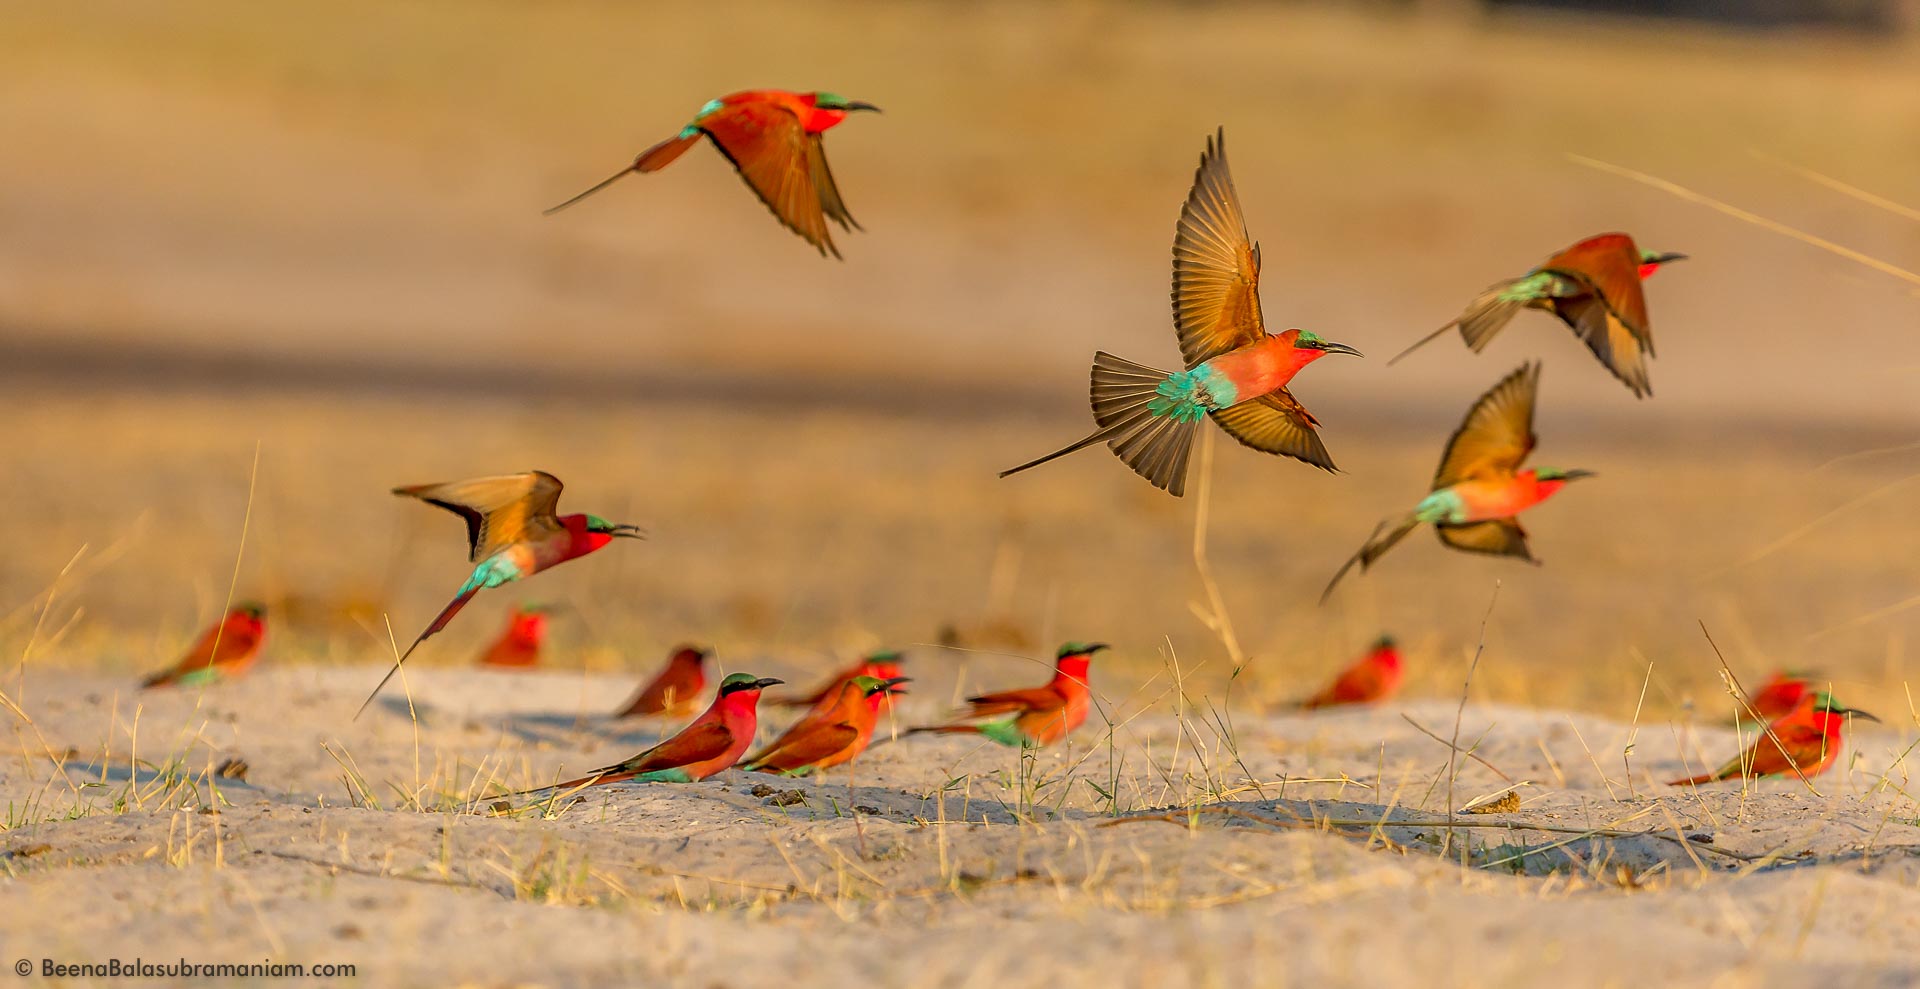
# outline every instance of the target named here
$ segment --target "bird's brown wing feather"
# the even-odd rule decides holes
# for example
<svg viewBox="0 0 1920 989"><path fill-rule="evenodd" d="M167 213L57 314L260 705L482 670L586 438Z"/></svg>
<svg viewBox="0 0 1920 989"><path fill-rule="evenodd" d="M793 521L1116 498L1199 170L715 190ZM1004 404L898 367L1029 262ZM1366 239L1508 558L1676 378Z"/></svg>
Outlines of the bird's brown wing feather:
<svg viewBox="0 0 1920 989"><path fill-rule="evenodd" d="M1436 532L1443 542L1455 548L1471 552L1533 560L1527 544L1526 534L1516 519L1504 518L1460 525L1437 525Z"/></svg>
<svg viewBox="0 0 1920 989"><path fill-rule="evenodd" d="M467 523L471 562L480 562L504 546L525 540L536 540L561 529L555 507L563 486L561 480L541 470L516 474L491 476L444 483L397 487L392 493L417 498L460 515Z"/></svg>
<svg viewBox="0 0 1920 989"><path fill-rule="evenodd" d="M1258 296L1259 252L1250 241L1225 156L1223 130L1209 140L1178 223L1175 242L1172 299L1181 350L1188 370L1208 359L1261 340L1265 334Z"/></svg>
<svg viewBox="0 0 1920 989"><path fill-rule="evenodd" d="M966 717L982 717L1000 714L1050 709L1064 706L1065 701L1059 692L1047 687L1005 691L971 697L967 699L969 707Z"/></svg>
<svg viewBox="0 0 1920 989"><path fill-rule="evenodd" d="M848 719L829 722L814 722L801 732L799 723L765 750L748 761L749 765L756 768L763 766L777 769L792 770L812 765L845 749L859 738L859 728Z"/></svg>
<svg viewBox="0 0 1920 989"><path fill-rule="evenodd" d="M819 135L812 135L807 144L808 161L812 182L817 190L820 206L826 216L840 225L843 229L860 230L864 229L851 215L840 194L825 155L824 143Z"/></svg>
<svg viewBox="0 0 1920 989"><path fill-rule="evenodd" d="M1574 278L1591 286L1614 312L1637 334L1645 336L1649 325L1640 275L1640 251L1630 236L1623 233L1612 233L1595 236L1572 246L1544 262L1539 269Z"/></svg>
<svg viewBox="0 0 1920 989"><path fill-rule="evenodd" d="M1512 475L1536 444L1532 421L1540 369L1539 363L1522 365L1477 399L1460 426L1449 440L1433 482L1433 489L1438 490L1469 479L1502 477Z"/></svg>
<svg viewBox="0 0 1920 989"><path fill-rule="evenodd" d="M1288 456L1331 472L1338 472L1315 428L1319 422L1286 389L1209 413L1215 422L1242 444L1261 451Z"/></svg>
<svg viewBox="0 0 1920 989"><path fill-rule="evenodd" d="M1638 396L1644 397L1652 393L1646 358L1652 354L1651 336L1636 329L1598 295L1594 294L1575 298L1553 300L1554 313L1577 334L1601 363ZM1637 297L1639 291L1637 282L1634 291Z"/></svg>
<svg viewBox="0 0 1920 989"><path fill-rule="evenodd" d="M734 165L741 177L781 223L825 254L840 256L829 235L825 208L830 194L832 207L844 216L846 211L831 181L817 135L808 134L793 111L769 103L751 102L726 106L698 120L698 126Z"/></svg>
<svg viewBox="0 0 1920 989"><path fill-rule="evenodd" d="M635 773L674 768L719 757L736 741L733 732L722 722L717 720L701 724L694 724L633 758L608 769L616 771Z"/></svg>

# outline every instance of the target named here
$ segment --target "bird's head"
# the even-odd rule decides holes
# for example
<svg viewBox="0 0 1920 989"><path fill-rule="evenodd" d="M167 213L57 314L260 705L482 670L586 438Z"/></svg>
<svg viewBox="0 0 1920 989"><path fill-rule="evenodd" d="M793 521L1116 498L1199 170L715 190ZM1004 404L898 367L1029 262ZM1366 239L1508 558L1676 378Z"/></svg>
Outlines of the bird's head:
<svg viewBox="0 0 1920 989"><path fill-rule="evenodd" d="M895 650L880 650L868 654L863 658L861 668L867 674L884 679L899 675L903 654Z"/></svg>
<svg viewBox="0 0 1920 989"><path fill-rule="evenodd" d="M1856 718L1862 718L1879 723L1880 719L1868 712L1847 707L1839 702L1829 692L1821 691L1802 703L1810 706L1815 722L1823 734L1831 734L1840 730L1846 717L1850 715Z"/></svg>
<svg viewBox="0 0 1920 989"><path fill-rule="evenodd" d="M263 621L266 614L266 609L264 605L257 602L244 602L233 605L229 613L256 622Z"/></svg>
<svg viewBox="0 0 1920 989"><path fill-rule="evenodd" d="M758 678L746 673L733 673L724 678L718 689L718 696L722 698L737 697L748 700L757 699L761 691L767 687L784 683L782 679L767 677Z"/></svg>
<svg viewBox="0 0 1920 989"><path fill-rule="evenodd" d="M870 103L849 99L838 94L823 92L816 92L803 97L811 102L813 111L803 123L804 129L810 133L821 133L845 120L850 113L861 111L881 112L878 107Z"/></svg>
<svg viewBox="0 0 1920 989"><path fill-rule="evenodd" d="M637 525L614 523L596 515L583 514L564 517L561 521L570 530L575 531L586 544L589 551L605 546L616 538L645 539L645 532Z"/></svg>
<svg viewBox="0 0 1920 989"><path fill-rule="evenodd" d="M1372 648L1372 652L1378 652L1395 649L1397 645L1396 639L1390 635L1383 634L1374 641Z"/></svg>
<svg viewBox="0 0 1920 989"><path fill-rule="evenodd" d="M1095 653L1111 648L1108 644L1098 643L1068 642L1062 645L1057 652L1056 663L1057 673L1084 681L1090 667L1091 658Z"/></svg>
<svg viewBox="0 0 1920 989"><path fill-rule="evenodd" d="M669 660L670 664L689 666L699 670L713 654L712 649L686 644L676 648Z"/></svg>
<svg viewBox="0 0 1920 989"><path fill-rule="evenodd" d="M883 694L901 694L908 693L899 686L911 681L909 677L894 677L882 678L865 675L853 678L852 682L857 686L863 696L871 698Z"/></svg>
<svg viewBox="0 0 1920 989"><path fill-rule="evenodd" d="M1595 476L1593 471L1581 469L1564 469L1543 466L1535 468L1533 472L1538 486L1544 490L1546 494L1551 494L1572 481Z"/></svg>
<svg viewBox="0 0 1920 989"><path fill-rule="evenodd" d="M1325 340L1310 331L1299 329L1291 329L1281 336L1293 335L1289 342L1292 347L1302 358L1302 364L1307 363L1329 354L1341 354L1355 356L1363 356L1358 350L1347 345Z"/></svg>
<svg viewBox="0 0 1920 989"><path fill-rule="evenodd" d="M516 606L510 622L510 633L522 639L537 641L543 637L547 628L550 610L548 606L537 604Z"/></svg>
<svg viewBox="0 0 1920 989"><path fill-rule="evenodd" d="M1644 280L1657 270L1662 264L1688 259L1688 255L1671 252L1658 252L1641 249L1638 270L1639 277Z"/></svg>

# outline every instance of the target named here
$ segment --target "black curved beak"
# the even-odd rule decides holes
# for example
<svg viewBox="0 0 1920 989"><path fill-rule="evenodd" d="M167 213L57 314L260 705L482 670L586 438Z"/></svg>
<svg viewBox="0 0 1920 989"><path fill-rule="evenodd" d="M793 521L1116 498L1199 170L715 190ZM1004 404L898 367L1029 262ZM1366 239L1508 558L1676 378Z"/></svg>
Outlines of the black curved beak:
<svg viewBox="0 0 1920 989"><path fill-rule="evenodd" d="M1082 652L1083 655L1089 655L1112 648L1109 644L1103 643L1095 643L1087 646Z"/></svg>
<svg viewBox="0 0 1920 989"><path fill-rule="evenodd" d="M861 111L882 112L880 108L870 103L859 101L850 101L847 105L848 112Z"/></svg>
<svg viewBox="0 0 1920 989"><path fill-rule="evenodd" d="M1653 263L1658 264L1664 264L1689 259L1689 254L1669 252L1660 254L1653 259Z"/></svg>
<svg viewBox="0 0 1920 989"><path fill-rule="evenodd" d="M754 685L755 689L764 689L771 686L785 684L784 680L778 678L768 677L762 677L754 681Z"/></svg>
<svg viewBox="0 0 1920 989"><path fill-rule="evenodd" d="M1862 710L1850 708L1840 708L1832 710L1832 713L1849 715L1878 723L1882 723L1878 717L1868 712Z"/></svg>
<svg viewBox="0 0 1920 989"><path fill-rule="evenodd" d="M1570 481L1597 476L1596 472L1582 469L1573 469L1565 472L1564 477L1565 481Z"/></svg>
<svg viewBox="0 0 1920 989"><path fill-rule="evenodd" d="M1332 342L1323 342L1320 349L1329 354L1341 354L1359 357L1365 357L1360 351L1350 346Z"/></svg>
<svg viewBox="0 0 1920 989"><path fill-rule="evenodd" d="M646 533L640 526L629 524L618 524L613 527L609 534L615 538L646 539Z"/></svg>
<svg viewBox="0 0 1920 989"><path fill-rule="evenodd" d="M883 681L880 685L880 690L889 694L905 694L909 692L902 689L897 689L900 685L911 682L911 678L905 677L896 677Z"/></svg>

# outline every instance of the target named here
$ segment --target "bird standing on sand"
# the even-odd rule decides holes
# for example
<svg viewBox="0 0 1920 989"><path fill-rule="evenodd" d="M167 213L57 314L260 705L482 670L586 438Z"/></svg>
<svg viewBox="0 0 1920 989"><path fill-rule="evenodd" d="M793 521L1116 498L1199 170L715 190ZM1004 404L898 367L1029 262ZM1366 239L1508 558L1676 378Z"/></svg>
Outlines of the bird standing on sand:
<svg viewBox="0 0 1920 989"><path fill-rule="evenodd" d="M717 696L704 713L674 735L637 755L579 778L512 795L564 789L636 779L648 782L690 783L699 781L733 766L752 743L757 729L757 706L764 688L784 682L775 678L757 678L745 673L729 674L719 685Z"/></svg>
<svg viewBox="0 0 1920 989"><path fill-rule="evenodd" d="M1663 264L1687 258L1682 254L1640 250L1628 234L1610 233L1588 238L1558 253L1522 277L1497 283L1475 298L1461 315L1388 361L1390 365L1457 325L1466 344L1477 353L1523 308L1542 309L1560 318L1584 341L1597 359L1640 398L1653 394L1644 358L1655 355L1642 282Z"/></svg>
<svg viewBox="0 0 1920 989"><path fill-rule="evenodd" d="M1846 714L1877 722L1881 720L1870 713L1841 706L1828 694L1823 692L1804 697L1790 713L1772 722L1765 731L1748 749L1713 772L1669 782L1672 786L1693 785L1744 777L1792 776L1810 778L1828 770L1837 760L1842 748Z"/></svg>
<svg viewBox="0 0 1920 989"><path fill-rule="evenodd" d="M693 712L706 683L705 662L713 655L711 650L690 645L684 645L677 648L670 656L665 667L653 679L642 686L632 699L614 715L619 718L656 715L681 716Z"/></svg>
<svg viewBox="0 0 1920 989"><path fill-rule="evenodd" d="M885 680L869 676L858 676L844 684L828 706L811 711L768 746L742 763L742 769L792 776L808 775L851 762L867 748L877 723L881 699L909 680L901 676Z"/></svg>
<svg viewBox="0 0 1920 989"><path fill-rule="evenodd" d="M1318 693L1300 703L1303 710L1335 706L1373 703L1386 699L1398 691L1404 677L1402 661L1394 639L1383 635L1363 657L1341 673L1334 681Z"/></svg>
<svg viewBox="0 0 1920 989"><path fill-rule="evenodd" d="M879 111L875 105L824 92L799 93L777 90L741 91L708 102L678 134L643 151L628 167L546 212L549 216L597 192L630 173L654 172L666 167L705 136L725 155L745 182L779 220L823 254L841 257L830 237L826 220L831 219L845 230L860 229L841 198L824 153L823 134L855 111Z"/></svg>
<svg viewBox="0 0 1920 989"><path fill-rule="evenodd" d="M356 712L356 719L421 643L444 628L478 591L516 581L605 547L617 538L644 538L637 526L613 523L592 514L556 515L556 504L563 487L561 480L542 470L435 484L400 487L393 494L421 499L461 516L466 523L474 571L449 603L407 649Z"/></svg>
<svg viewBox="0 0 1920 989"><path fill-rule="evenodd" d="M846 683L860 676L867 676L882 680L897 678L902 675L901 653L891 650L881 650L869 654L856 664L841 671L818 690L810 694L774 699L769 702L780 706L819 709L831 703ZM890 710L893 702L893 692L880 694L879 708L882 712Z"/></svg>
<svg viewBox="0 0 1920 989"><path fill-rule="evenodd" d="M249 603L235 606L226 613L220 622L205 631L192 648L173 666L149 676L142 683L142 689L175 685L196 686L236 677L249 670L258 657L265 635L265 608L259 605Z"/></svg>
<svg viewBox="0 0 1920 989"><path fill-rule="evenodd" d="M1465 551L1517 557L1534 563L1518 513L1547 499L1571 481L1592 476L1590 471L1538 467L1520 472L1519 467L1537 444L1532 425L1540 368L1537 363L1521 366L1479 398L1449 441L1428 495L1406 516L1380 523L1359 551L1336 572L1320 598L1323 604L1343 575L1357 562L1364 571L1418 525L1431 522L1443 544Z"/></svg>
<svg viewBox="0 0 1920 989"><path fill-rule="evenodd" d="M479 665L490 668L530 668L538 665L548 626L548 610L541 606L516 606L510 615L507 628L481 657Z"/></svg>
<svg viewBox="0 0 1920 989"><path fill-rule="evenodd" d="M959 723L912 728L910 733L976 734L1002 745L1017 747L1044 747L1062 739L1085 723L1092 702L1088 677L1092 655L1110 647L1105 644L1069 642L1059 649L1053 678L1041 687L986 694L967 698L969 708L958 717L966 719L993 718L999 719L977 723Z"/></svg>
<svg viewBox="0 0 1920 989"><path fill-rule="evenodd" d="M1330 353L1360 356L1358 351L1296 328L1274 335L1265 331L1258 294L1260 249L1250 242L1227 164L1223 130L1207 143L1175 233L1172 301L1185 370L1169 373L1098 351L1091 370L1090 402L1098 428L1089 436L1058 451L1000 473L1003 478L1103 441L1133 471L1175 496L1182 496L1192 443L1201 419L1209 417L1243 445L1268 453L1286 455L1331 472L1336 469L1315 428L1319 422L1286 389L1301 368Z"/></svg>

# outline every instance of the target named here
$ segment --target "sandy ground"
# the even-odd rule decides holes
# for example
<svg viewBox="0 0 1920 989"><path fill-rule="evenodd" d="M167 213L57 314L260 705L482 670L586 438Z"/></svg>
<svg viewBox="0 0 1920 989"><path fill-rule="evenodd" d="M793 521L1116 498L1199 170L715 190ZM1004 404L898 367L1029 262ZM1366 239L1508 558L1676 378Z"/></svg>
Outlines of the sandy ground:
<svg viewBox="0 0 1920 989"><path fill-rule="evenodd" d="M1136 689L1096 674L1105 712L1068 747L1020 757L963 739L881 743L847 775L796 783L734 772L698 785L606 786L577 804L505 818L466 813L486 795L621 758L655 738L655 727L609 724L599 716L632 687L625 677L435 671L412 674L417 726L396 694L355 725L345 720L371 668L282 668L220 691L129 696L124 679L67 675L39 685L34 726L0 766L0 791L13 809L0 886L9 956L353 962L366 985L785 985L860 981L907 986L1168 984L1373 985L1902 985L1920 976L1920 845L1903 751L1912 729L1863 731L1843 770L1819 780L1676 791L1657 784L1734 745L1728 729L1661 722L1638 725L1548 710L1471 705L1460 729L1489 765L1527 784L1513 813L1459 816L1484 826L1445 844L1447 750L1404 719L1450 735L1455 705L1440 700L1313 716L1175 713L1168 677ZM1451 797L1458 806L1508 785L1490 766L1462 759ZM922 690L902 719L938 712L945 673L922 657ZM1031 676L1024 662L975 660L977 679ZM209 768L233 757L248 763L246 780L206 780ZM768 657L752 668L805 679L807 667ZM69 752L57 770L42 748Z"/></svg>
<svg viewBox="0 0 1920 989"><path fill-rule="evenodd" d="M1224 4L735 4L724 32L698 7L347 2L307 10L205 1L33 6L0 31L0 132L19 136L0 157L0 471L16 493L0 580L0 798L0 958L352 961L371 985L887 984L1904 985L1919 977L1908 665L1920 622L1914 528L1920 301L1906 282L1568 162L1569 150L1653 171L1908 268L1920 267L1920 223L1816 184L1776 157L1904 203L1920 202L1920 65L1910 39L1721 34L1694 27L1508 15L1479 20ZM907 714L930 717L967 689L1036 679L1039 657L1067 637L1114 642L1095 673L1105 712L1068 749L1019 758L950 739L892 743L780 806L737 775L694 787L612 787L551 820L467 813L493 786L526 787L632 753L655 733L595 721L676 641L713 642L727 666L804 681L865 648L906 646L919 681ZM1373 355L1321 363L1298 382L1343 475L1219 446L1204 543L1246 665L1236 672L1194 561L1197 498L1166 499L1096 451L1006 482L993 472L1083 435L1088 353L1168 361L1167 242L1203 136L1222 123L1265 270L1265 313ZM708 151L554 219L538 215L730 88L822 85L887 107L832 134L833 167L867 232L839 237L846 264L823 262L777 228ZM1542 568L1460 557L1420 535L1319 608L1320 587L1377 520L1414 502L1466 402L1517 363L1545 360L1538 462L1600 472L1527 517ZM452 519L384 494L391 485L536 467L567 479L564 507L646 525L651 537L480 599L409 666L419 728L392 702L347 720L394 638L406 641L465 575ZM1449 342L1391 369L1382 360L1486 285L1584 234L1615 227L1695 257L1651 282L1657 399L1636 403L1545 317L1520 322L1480 358ZM1728 702L1702 622L1749 684L1776 666L1813 667L1849 703L1881 714L1831 778L1679 794L1656 783L1733 751ZM268 602L273 629L257 676L204 693L131 694L137 675L171 660L233 594ZM1408 699L1373 712L1301 717L1285 707L1384 630L1406 644ZM1446 836L1446 750L1400 716L1448 736L1470 657L1486 641L1460 734L1492 765L1461 763L1454 805L1527 779L1507 828ZM560 603L550 672L512 677L461 670L518 600ZM248 762L245 780L206 780L230 756ZM1204 807L1191 821L1108 822Z"/></svg>

